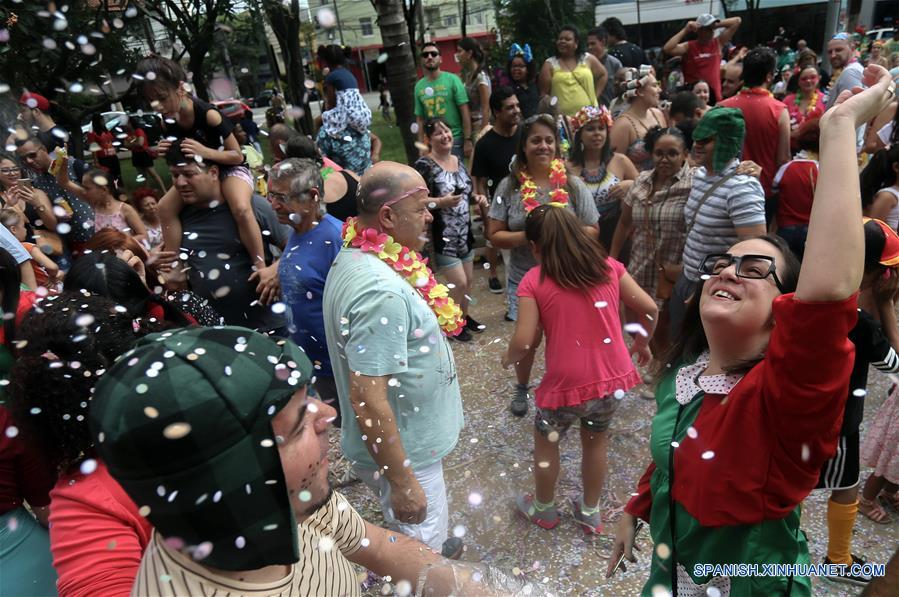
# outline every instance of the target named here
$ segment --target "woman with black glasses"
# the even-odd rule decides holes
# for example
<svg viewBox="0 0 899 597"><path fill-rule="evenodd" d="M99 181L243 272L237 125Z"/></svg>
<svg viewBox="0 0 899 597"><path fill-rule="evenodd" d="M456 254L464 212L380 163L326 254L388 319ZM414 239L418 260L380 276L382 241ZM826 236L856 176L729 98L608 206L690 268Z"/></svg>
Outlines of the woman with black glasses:
<svg viewBox="0 0 899 597"><path fill-rule="evenodd" d="M811 582L802 572L786 570L761 572L766 565L809 564L808 545L800 527L800 504L817 483L822 464L835 453L855 350L847 335L857 321L857 292L863 276L864 240L855 153L855 127L871 119L892 97L895 87L885 69L870 65L865 72L866 90L855 95L847 90L821 121L821 172L811 216L806 251L806 265L802 270L784 241L769 235L734 243L725 253L707 256L700 262L700 280L678 338L670 353L661 360L663 374L656 392L658 411L653 420L650 447L652 460L627 506L619 525L607 575L613 574L621 556L631 561L637 518L649 521L653 545L650 575L642 593L649 596L658 585L676 595L811 595ZM736 567L740 564L759 567L756 575Z"/></svg>

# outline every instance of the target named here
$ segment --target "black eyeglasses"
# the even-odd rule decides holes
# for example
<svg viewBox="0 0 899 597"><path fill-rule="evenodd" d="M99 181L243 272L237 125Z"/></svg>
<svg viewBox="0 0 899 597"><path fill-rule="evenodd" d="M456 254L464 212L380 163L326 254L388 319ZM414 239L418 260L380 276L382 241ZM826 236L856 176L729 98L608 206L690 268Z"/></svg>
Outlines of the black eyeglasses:
<svg viewBox="0 0 899 597"><path fill-rule="evenodd" d="M421 53L422 58L435 57L439 56L439 52L435 51L426 51Z"/></svg>
<svg viewBox="0 0 899 597"><path fill-rule="evenodd" d="M18 167L9 167L7 168L0 168L0 174L14 174L20 172L20 168Z"/></svg>
<svg viewBox="0 0 899 597"><path fill-rule="evenodd" d="M722 271L731 265L735 264L736 276L748 279L764 279L771 275L780 293L787 293L776 273L775 259L771 256L759 255L746 255L736 256L726 253L707 255L699 268L704 280L709 278L707 277L720 275Z"/></svg>

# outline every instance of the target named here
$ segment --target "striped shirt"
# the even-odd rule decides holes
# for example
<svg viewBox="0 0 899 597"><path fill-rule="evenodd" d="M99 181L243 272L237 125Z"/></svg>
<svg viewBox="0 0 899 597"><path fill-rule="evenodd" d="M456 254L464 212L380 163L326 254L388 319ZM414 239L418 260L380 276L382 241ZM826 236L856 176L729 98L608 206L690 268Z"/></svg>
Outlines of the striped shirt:
<svg viewBox="0 0 899 597"><path fill-rule="evenodd" d="M735 158L721 173L708 174L704 167L696 170L690 195L684 207L684 215L688 230L683 254L684 276L693 283L699 281L699 268L706 255L727 252L730 247L738 241L736 229L756 225L765 225L765 196L761 185L757 179L746 175L733 174L739 163ZM730 177L703 201L704 195L724 176Z"/></svg>
<svg viewBox="0 0 899 597"><path fill-rule="evenodd" d="M300 560L291 566L286 576L278 580L264 583L240 581L224 577L203 566L186 555L165 545L165 539L154 531L152 541L145 552L131 592L132 597L156 596L169 597L189 595L215 595L219 597L255 596L278 597L313 595L344 596L361 594L360 585L353 566L345 557L358 550L365 535L365 522L341 494L334 492L329 502L297 527L300 550Z"/></svg>

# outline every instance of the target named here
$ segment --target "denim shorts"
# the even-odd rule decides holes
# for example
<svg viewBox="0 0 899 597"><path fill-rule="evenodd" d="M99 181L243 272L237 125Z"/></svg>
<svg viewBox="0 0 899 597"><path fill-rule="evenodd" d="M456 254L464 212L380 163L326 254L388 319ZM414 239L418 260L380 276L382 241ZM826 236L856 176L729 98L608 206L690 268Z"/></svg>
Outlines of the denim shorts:
<svg viewBox="0 0 899 597"><path fill-rule="evenodd" d="M507 277L506 283L507 301L507 312L508 316L513 322L517 321L518 307L519 300L518 299L517 291L520 281L514 282Z"/></svg>
<svg viewBox="0 0 899 597"><path fill-rule="evenodd" d="M607 431L612 418L620 403L619 399L609 396L602 398L592 399L575 406L568 406L557 409L546 409L538 408L535 417L535 427L543 436L547 436L550 432L555 431L561 436L566 432L576 419L580 419L582 429L600 432Z"/></svg>
<svg viewBox="0 0 899 597"><path fill-rule="evenodd" d="M464 263L472 262L474 258L474 251L472 248L466 255L460 258L451 256L444 255L439 253L435 253L435 262L438 270L449 269L460 265Z"/></svg>

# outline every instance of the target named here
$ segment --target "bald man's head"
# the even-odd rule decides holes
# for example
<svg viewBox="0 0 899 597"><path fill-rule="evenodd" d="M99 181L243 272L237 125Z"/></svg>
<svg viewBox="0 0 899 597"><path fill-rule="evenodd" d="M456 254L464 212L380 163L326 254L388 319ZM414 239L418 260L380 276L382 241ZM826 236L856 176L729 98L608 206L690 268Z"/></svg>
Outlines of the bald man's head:
<svg viewBox="0 0 899 597"><path fill-rule="evenodd" d="M288 141L293 138L302 135L299 132L283 123L279 123L272 126L269 131L268 135L273 157L278 161L284 160L286 156L285 152Z"/></svg>
<svg viewBox="0 0 899 597"><path fill-rule="evenodd" d="M422 248L427 239L427 232L432 219L429 209L429 201L427 185L421 175L414 169L406 165L385 161L372 166L361 178L357 193L357 206L360 220L364 226L369 226L392 236L396 242L417 251Z"/></svg>
<svg viewBox="0 0 899 597"><path fill-rule="evenodd" d="M357 207L360 214L372 216L377 213L384 204L414 188L427 186L420 174L415 169L403 164L387 161L382 161L371 167L361 178L357 194Z"/></svg>

